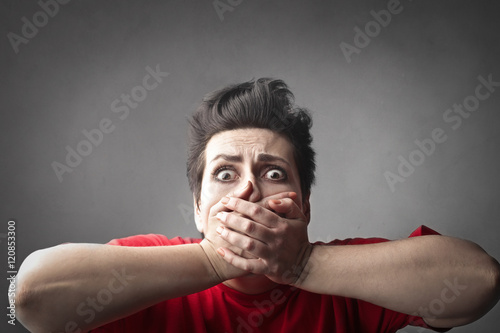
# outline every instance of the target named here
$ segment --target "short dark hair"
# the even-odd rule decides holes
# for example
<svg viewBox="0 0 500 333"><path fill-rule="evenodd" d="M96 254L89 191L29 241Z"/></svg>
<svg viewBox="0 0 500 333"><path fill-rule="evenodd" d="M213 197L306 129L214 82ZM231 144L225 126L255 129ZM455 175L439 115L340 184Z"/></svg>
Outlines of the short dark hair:
<svg viewBox="0 0 500 333"><path fill-rule="evenodd" d="M201 186L205 164L205 149L212 136L220 132L231 130L249 128L263 128L284 135L291 143L294 148L294 156L300 179L301 190L304 198L309 195L315 179L315 152L311 146L312 138L310 131L312 124L312 119L308 110L295 106L293 95L284 81L266 78L246 82L229 86L206 95L190 120L188 161L187 159L187 174L190 188L198 205L201 194Z"/></svg>

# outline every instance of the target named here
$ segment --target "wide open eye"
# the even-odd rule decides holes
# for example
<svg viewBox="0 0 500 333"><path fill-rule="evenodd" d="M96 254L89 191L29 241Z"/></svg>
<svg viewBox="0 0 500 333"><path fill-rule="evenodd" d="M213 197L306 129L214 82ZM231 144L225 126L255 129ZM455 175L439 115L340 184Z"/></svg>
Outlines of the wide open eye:
<svg viewBox="0 0 500 333"><path fill-rule="evenodd" d="M224 168L219 168L214 174L215 178L219 181L226 182L236 179L237 175L236 171L222 167Z"/></svg>
<svg viewBox="0 0 500 333"><path fill-rule="evenodd" d="M266 179L274 181L279 181L284 180L287 178L287 174L286 173L282 168L278 167L272 167L266 171L265 176Z"/></svg>

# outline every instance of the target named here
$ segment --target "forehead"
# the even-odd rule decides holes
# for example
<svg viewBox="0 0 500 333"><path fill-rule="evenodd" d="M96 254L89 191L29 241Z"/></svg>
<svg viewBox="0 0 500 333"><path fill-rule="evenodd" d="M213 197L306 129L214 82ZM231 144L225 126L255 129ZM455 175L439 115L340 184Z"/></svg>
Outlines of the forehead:
<svg viewBox="0 0 500 333"><path fill-rule="evenodd" d="M282 135L267 129L250 128L248 129L240 129L221 132L213 136L209 141L206 148L206 160L209 164L217 155L224 154L244 157L254 157L261 153L271 154L284 159L288 161L291 165L295 165L293 157L293 147L287 138Z"/></svg>

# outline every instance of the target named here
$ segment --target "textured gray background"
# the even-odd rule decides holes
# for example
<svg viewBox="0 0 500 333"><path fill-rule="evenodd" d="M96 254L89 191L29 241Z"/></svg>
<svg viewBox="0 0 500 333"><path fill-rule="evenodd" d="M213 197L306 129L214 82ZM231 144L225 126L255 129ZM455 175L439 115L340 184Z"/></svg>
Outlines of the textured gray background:
<svg viewBox="0 0 500 333"><path fill-rule="evenodd" d="M499 4L492 1L401 1L402 11L347 63L339 45L343 42L353 44L354 29L374 20L369 11L386 9L388 1L232 1L231 11L225 12L221 21L211 1L74 1L62 6L16 54L6 35L11 32L22 35L23 17L31 21L42 8L34 1L1 0L1 123L0 237L2 261L6 262L6 221L16 219L18 265L32 251L66 242L106 242L113 238L142 233L161 233L170 236L198 236L192 217L192 203L185 175L187 118L205 93L230 83L266 76L283 78L295 93L297 104L310 108L314 117L313 133L318 156L318 180L312 194L311 241L337 238L379 236L393 239L405 237L422 223L444 234L470 239L478 243L496 258L500 258L499 233L500 161L498 157L500 114L500 88L454 131L442 118L445 111L474 92L479 74L500 82ZM383 175L385 171L397 172L400 155L407 159L416 146L414 141L427 139L434 128L442 128L448 137L406 180L391 191ZM52 161L64 162L67 145L74 149L84 137L81 131L94 129L106 117L116 127L60 183L51 166ZM112 102L141 83L148 65L170 73L123 121L111 109ZM500 308L498 304L484 319L453 332L498 332ZM23 332L18 323L14 331L1 314L0 330ZM2 308L7 305L6 297L2 297Z"/></svg>

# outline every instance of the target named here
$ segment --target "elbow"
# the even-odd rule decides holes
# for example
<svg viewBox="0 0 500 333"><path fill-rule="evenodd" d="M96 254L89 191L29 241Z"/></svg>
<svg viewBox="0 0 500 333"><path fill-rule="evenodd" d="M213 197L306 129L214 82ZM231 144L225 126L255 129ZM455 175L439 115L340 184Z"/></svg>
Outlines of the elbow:
<svg viewBox="0 0 500 333"><path fill-rule="evenodd" d="M479 299L483 300L483 309L488 309L485 313L494 306L500 299L500 263L477 244L471 243L476 249L476 251L471 253L469 259L472 275L473 273L475 283L473 283L474 287L472 288Z"/></svg>
<svg viewBox="0 0 500 333"><path fill-rule="evenodd" d="M38 332L35 327L36 323L33 315L36 310L35 305L34 307L35 302L33 301L34 297L33 298L34 293L30 287L23 283L19 283L20 279L18 279L16 284L16 290L14 299L9 299L10 302L15 304L15 315L18 321L24 326L31 332Z"/></svg>
<svg viewBox="0 0 500 333"><path fill-rule="evenodd" d="M500 265L498 261L492 257L491 256L491 262L492 260L490 272L491 285L493 298L493 307L500 299Z"/></svg>
<svg viewBox="0 0 500 333"><path fill-rule="evenodd" d="M81 332L73 320L76 312L72 311L75 294L75 288L79 287L78 281L73 276L78 274L67 274L66 270L61 269L61 262L67 261L72 262L78 260L81 246L63 244L33 252L23 262L19 269L16 280L16 290L15 294L16 316L19 322L31 332ZM88 256L87 252L83 256Z"/></svg>
<svg viewBox="0 0 500 333"><path fill-rule="evenodd" d="M486 260L483 265L483 270L478 270L483 272L481 275L482 277L480 281L477 285L477 289L476 296L480 301L476 315L472 321L479 319L492 309L498 302L500 298L500 264L496 259L488 255Z"/></svg>
<svg viewBox="0 0 500 333"><path fill-rule="evenodd" d="M475 272L477 273L469 291L470 296L462 304L461 314L453 319L443 320L442 326L435 326L433 321L431 324L436 327L455 327L469 324L481 318L487 313L496 305L500 298L500 265L496 259L486 254L479 260L480 264L476 267Z"/></svg>
<svg viewBox="0 0 500 333"><path fill-rule="evenodd" d="M15 313L17 320L31 332L39 332L46 331L43 327L42 319L43 317L43 306L41 303L40 290L44 289L38 278L41 272L41 267L40 262L45 254L45 250L40 250L32 253L23 261L16 278L16 286L15 295L8 295L13 297L13 302L15 305Z"/></svg>

